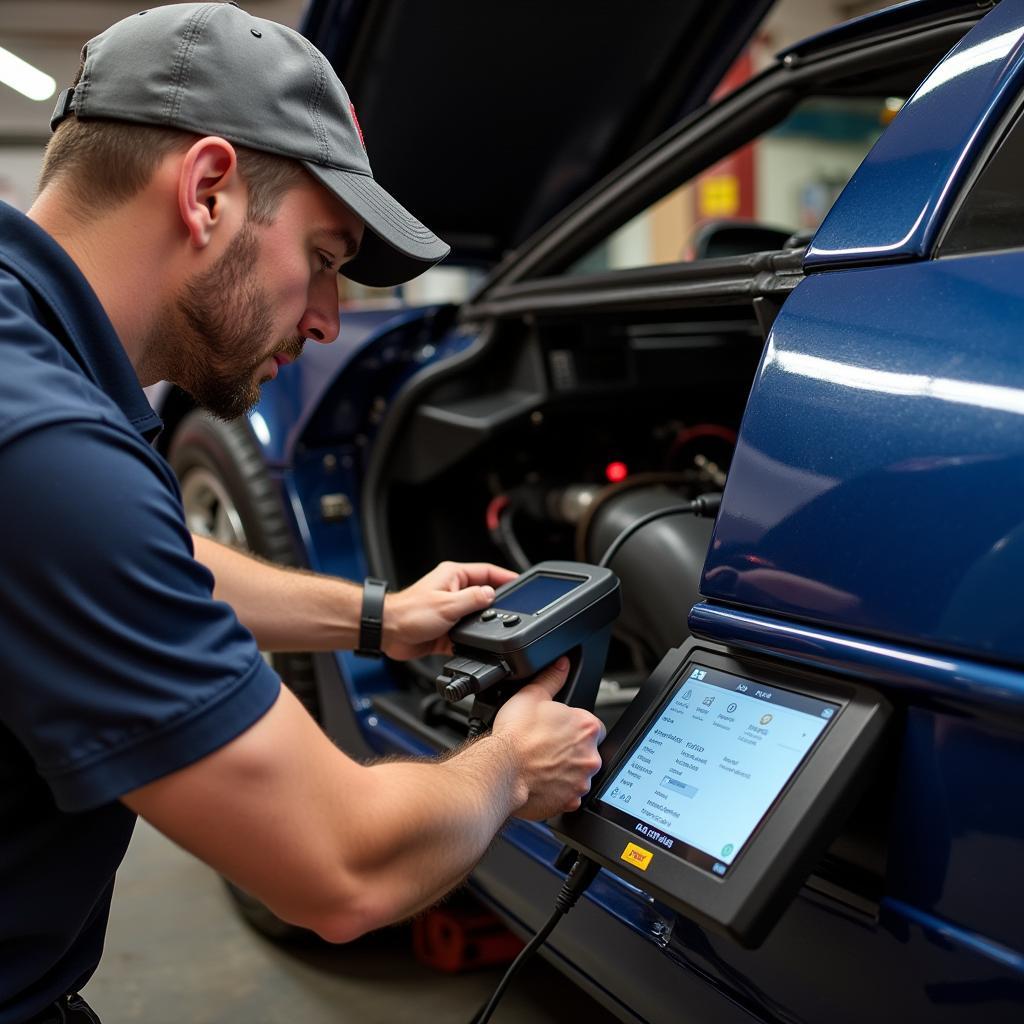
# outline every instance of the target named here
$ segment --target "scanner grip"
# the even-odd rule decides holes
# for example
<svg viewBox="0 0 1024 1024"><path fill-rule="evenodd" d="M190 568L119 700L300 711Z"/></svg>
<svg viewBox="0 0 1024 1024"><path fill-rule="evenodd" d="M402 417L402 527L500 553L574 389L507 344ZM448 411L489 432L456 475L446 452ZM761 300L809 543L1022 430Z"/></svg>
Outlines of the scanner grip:
<svg viewBox="0 0 1024 1024"><path fill-rule="evenodd" d="M556 698L563 703L593 712L605 664L612 631L610 626L590 635L583 643L569 652L570 667L567 682Z"/></svg>
<svg viewBox="0 0 1024 1024"><path fill-rule="evenodd" d="M612 630L610 625L604 629L592 634L581 644L566 652L570 662L566 683L554 699L569 706L581 707L593 713L606 659ZM491 725L500 707L529 680L507 680L476 695L470 715L471 728L470 739Z"/></svg>

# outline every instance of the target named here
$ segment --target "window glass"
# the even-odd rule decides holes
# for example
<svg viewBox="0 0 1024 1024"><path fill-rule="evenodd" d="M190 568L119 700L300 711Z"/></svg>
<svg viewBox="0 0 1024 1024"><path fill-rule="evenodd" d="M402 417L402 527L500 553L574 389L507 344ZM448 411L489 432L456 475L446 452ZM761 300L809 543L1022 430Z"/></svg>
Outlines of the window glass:
<svg viewBox="0 0 1024 1024"><path fill-rule="evenodd" d="M943 255L1020 247L1024 244L1024 180L1020 171L1024 158L1024 116L1019 115L982 171L956 216L941 247Z"/></svg>
<svg viewBox="0 0 1024 1024"><path fill-rule="evenodd" d="M781 248L790 235L811 235L903 101L899 97L859 98L812 98L799 103L785 120L669 194L622 226L569 268L569 273L590 273Z"/></svg>

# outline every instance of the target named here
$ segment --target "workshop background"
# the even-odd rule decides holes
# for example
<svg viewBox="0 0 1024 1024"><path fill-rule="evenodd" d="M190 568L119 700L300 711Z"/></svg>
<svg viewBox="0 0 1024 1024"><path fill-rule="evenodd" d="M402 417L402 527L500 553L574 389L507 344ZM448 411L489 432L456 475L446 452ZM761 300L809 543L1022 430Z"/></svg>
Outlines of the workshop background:
<svg viewBox="0 0 1024 1024"><path fill-rule="evenodd" d="M104 960L84 994L106 1021L161 1024L234 1020L260 1022L407 1021L466 1022L501 977L496 966L452 976L423 965L414 956L408 928L396 928L344 948L313 942L296 946L277 946L245 926L214 873L141 823L119 876ZM876 111L822 108L808 113L725 159L621 228L580 263L580 271L651 265L682 259L678 239L694 238L702 221L726 217L814 228L882 128ZM83 42L143 6L135 0L0 0L0 198L23 210L31 205L55 96L75 75ZM797 40L888 4L821 0L780 0L720 86L719 93L730 90L758 72L773 54ZM502 1020L551 1021L584 1016L596 1024L612 1018L539 959L511 989L502 1008ZM476 281L469 270L440 267L398 290L367 290L341 279L341 304L391 305L464 299ZM54 78L54 92L34 100L18 93L7 83L8 52ZM304 0L251 0L243 6L253 14L295 26L301 18Z"/></svg>

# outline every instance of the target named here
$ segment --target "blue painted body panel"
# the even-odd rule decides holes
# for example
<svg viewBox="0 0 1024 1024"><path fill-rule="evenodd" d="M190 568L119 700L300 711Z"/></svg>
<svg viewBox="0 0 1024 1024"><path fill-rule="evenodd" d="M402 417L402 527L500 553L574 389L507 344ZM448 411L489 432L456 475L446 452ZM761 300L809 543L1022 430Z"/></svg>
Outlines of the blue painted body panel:
<svg viewBox="0 0 1024 1024"><path fill-rule="evenodd" d="M1007 0L977 26L920 88L856 173L811 244L805 267L809 275L791 294L773 325L751 392L701 584L706 600L690 611L694 634L775 660L860 680L883 691L897 709L883 898L868 942L834 917L814 940L857 946L858 968L885 992L885 1019L1019 1020L1024 1004L1024 936L1017 874L1024 859L1024 803L1017 780L1024 774L1024 603L1020 601L1024 531L1024 360L1021 353L1024 250L928 260L956 200L1021 91L1024 4ZM856 1020L875 1010L857 998L828 1012L832 1019ZM791 976L784 1003L790 1011L807 1010L811 1002Z"/></svg>
<svg viewBox="0 0 1024 1024"><path fill-rule="evenodd" d="M703 601L692 608L688 621L693 634L780 658L793 663L839 673L861 680L892 694L900 703L953 711L958 715L1006 721L1019 718L1019 728L1024 731L1024 674L1019 669L943 655L907 646L888 643L850 633L829 630Z"/></svg>
<svg viewBox="0 0 1024 1024"><path fill-rule="evenodd" d="M811 276L798 286L776 321L751 393L701 589L707 596L876 635L917 640L931 647L1014 661L1024 660L1024 604L1019 599L1024 557L1024 362L1021 358L1024 252L1009 252Z"/></svg>
<svg viewBox="0 0 1024 1024"><path fill-rule="evenodd" d="M1020 92L1024 63L1024 29L1019 2L1006 0L974 27L922 83L856 171L816 234L804 259L807 271L879 261L889 262L924 257L931 252L937 236L971 169L972 158L1006 113Z"/></svg>

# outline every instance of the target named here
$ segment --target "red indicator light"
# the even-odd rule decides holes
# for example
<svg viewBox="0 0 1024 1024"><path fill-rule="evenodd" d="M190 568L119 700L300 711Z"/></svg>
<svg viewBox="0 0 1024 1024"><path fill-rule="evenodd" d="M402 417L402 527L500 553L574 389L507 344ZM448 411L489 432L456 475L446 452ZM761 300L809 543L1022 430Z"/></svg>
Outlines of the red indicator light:
<svg viewBox="0 0 1024 1024"><path fill-rule="evenodd" d="M611 483L619 483L627 477L629 472L628 467L624 462L618 461L613 461L606 466L605 471L606 479Z"/></svg>

